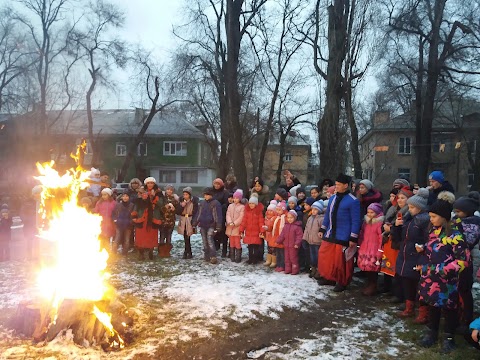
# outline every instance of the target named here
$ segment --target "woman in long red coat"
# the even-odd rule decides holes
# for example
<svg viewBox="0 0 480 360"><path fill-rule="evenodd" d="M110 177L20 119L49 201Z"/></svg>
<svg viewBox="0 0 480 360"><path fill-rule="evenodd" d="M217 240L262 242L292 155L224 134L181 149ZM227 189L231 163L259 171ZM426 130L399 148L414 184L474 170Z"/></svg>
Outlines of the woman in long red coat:
<svg viewBox="0 0 480 360"><path fill-rule="evenodd" d="M158 229L162 222L161 217L161 213L159 207L151 201L149 195L144 188L139 188L139 198L136 199L134 203L134 208L132 214L132 218L136 229L135 233L136 239L135 244L139 251L139 259L143 261L145 249L147 250L150 261L153 259L153 249L158 246Z"/></svg>
<svg viewBox="0 0 480 360"><path fill-rule="evenodd" d="M248 245L248 264L256 264L263 259L261 259L262 254L261 250L262 240L259 235L263 232L264 219L263 216L263 205L258 203L258 197L252 196L249 200L248 206L245 206L244 216L240 228L240 233L246 232L242 241Z"/></svg>

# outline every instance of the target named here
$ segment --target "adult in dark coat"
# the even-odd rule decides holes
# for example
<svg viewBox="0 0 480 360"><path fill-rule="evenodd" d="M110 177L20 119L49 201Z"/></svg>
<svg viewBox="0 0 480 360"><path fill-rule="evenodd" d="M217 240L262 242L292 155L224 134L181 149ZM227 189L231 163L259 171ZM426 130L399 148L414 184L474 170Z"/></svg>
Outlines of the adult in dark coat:
<svg viewBox="0 0 480 360"><path fill-rule="evenodd" d="M428 205L433 204L437 199L439 193L443 191L448 191L454 194L454 189L452 185L446 180L445 180L443 172L437 170L432 172L429 176L429 182L430 186L429 191Z"/></svg>
<svg viewBox="0 0 480 360"><path fill-rule="evenodd" d="M217 177L213 182L213 193L212 197L220 203L222 211L222 218L225 219L227 210L229 204L228 200L229 196L229 191L225 187L223 180ZM226 227L224 222L222 222L221 230L216 233L214 237L216 249L219 250L222 246L222 258L227 257L227 253L229 249L228 242L228 238L225 233Z"/></svg>
<svg viewBox="0 0 480 360"><path fill-rule="evenodd" d="M360 212L362 222L366 214L368 206L373 203L382 203L383 197L381 192L374 188L374 184L368 179L364 179L359 182L358 189L357 198L359 199L361 207L361 214Z"/></svg>

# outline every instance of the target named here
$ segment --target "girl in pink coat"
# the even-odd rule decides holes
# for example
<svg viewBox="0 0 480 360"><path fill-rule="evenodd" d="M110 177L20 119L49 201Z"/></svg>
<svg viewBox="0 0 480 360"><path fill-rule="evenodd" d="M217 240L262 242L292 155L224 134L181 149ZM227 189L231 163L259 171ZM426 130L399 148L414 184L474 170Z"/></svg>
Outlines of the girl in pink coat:
<svg viewBox="0 0 480 360"><path fill-rule="evenodd" d="M233 196L233 202L228 207L226 215L226 234L229 238L230 242L230 257L231 261L240 262L241 260L241 254L242 250L241 245L241 238L240 227L242 223L244 216L245 206L241 202L244 193L240 190L236 190Z"/></svg>
<svg viewBox="0 0 480 360"><path fill-rule="evenodd" d="M97 202L95 206L94 213L98 213L102 217L101 228L101 233L99 237L101 242L102 247L106 249L110 254L110 238L114 237L116 232L116 228L113 219L113 212L117 203L112 199L113 192L110 188L106 188L101 191L101 199Z"/></svg>
<svg viewBox="0 0 480 360"><path fill-rule="evenodd" d="M283 244L285 253L285 274L290 274L295 275L299 273L299 263L298 252L301 245L303 234L301 221L297 221L297 213L295 210L291 210L287 213L286 220L287 220L283 229L280 235L276 241L279 244Z"/></svg>
<svg viewBox="0 0 480 360"><path fill-rule="evenodd" d="M382 246L382 227L384 219L382 205L378 203L372 203L367 207L367 211L361 230L359 238L358 267L367 274L367 285L362 292L363 295L370 296L376 294L378 273L380 271L382 254L381 250Z"/></svg>

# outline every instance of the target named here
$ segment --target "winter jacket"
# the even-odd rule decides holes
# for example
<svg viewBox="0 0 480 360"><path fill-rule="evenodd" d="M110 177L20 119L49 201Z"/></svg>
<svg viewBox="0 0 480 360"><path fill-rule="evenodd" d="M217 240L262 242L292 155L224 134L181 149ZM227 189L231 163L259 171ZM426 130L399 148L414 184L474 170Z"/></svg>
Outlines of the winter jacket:
<svg viewBox="0 0 480 360"><path fill-rule="evenodd" d="M240 236L240 226L244 217L245 205L238 203L239 204L232 203L228 207L226 215L226 236ZM232 222L235 225L231 225Z"/></svg>
<svg viewBox="0 0 480 360"><path fill-rule="evenodd" d="M133 223L131 217L131 213L134 207L134 204L130 202L126 203L122 201L117 203L116 204L112 214L113 219L116 224L117 229L121 230L125 230L132 227Z"/></svg>
<svg viewBox="0 0 480 360"><path fill-rule="evenodd" d="M6 218L2 217L0 217L0 242L5 242L3 243L10 242L11 240L11 234L12 218L9 216Z"/></svg>
<svg viewBox="0 0 480 360"><path fill-rule="evenodd" d="M385 244L389 237L391 240L391 248L394 250L399 250L402 242L402 226L396 226L395 224L398 212L402 214L402 218L408 215L408 206L404 206L403 208L393 207L389 208L385 217L385 223L391 224L390 232L384 232L383 234L384 242Z"/></svg>
<svg viewBox="0 0 480 360"><path fill-rule="evenodd" d="M476 216L469 216L471 217L459 218L454 218L455 223L461 222L461 226L464 237L464 239L468 245L469 249L472 250L480 241L480 217Z"/></svg>
<svg viewBox="0 0 480 360"><path fill-rule="evenodd" d="M172 228L175 226L176 216L176 209L179 202L179 197L175 194L169 196L165 194L164 197L164 205L160 209L163 215L164 220L161 226L163 228Z"/></svg>
<svg viewBox="0 0 480 360"><path fill-rule="evenodd" d="M408 212L403 219L403 226L399 227L392 227L395 238L401 238L400 249L396 262L395 273L401 276L418 280L419 278L419 272L413 269L417 265L424 264L426 261L425 254L416 252L415 244L420 244L424 245L428 240L428 229L430 222L429 216L427 212L422 212L412 217Z"/></svg>
<svg viewBox="0 0 480 360"><path fill-rule="evenodd" d="M161 212L159 207L151 203L150 199L144 200L140 197L134 201L134 205L133 210L131 214L132 220L136 228L144 228L151 227L157 229L159 228L163 220L163 216Z"/></svg>
<svg viewBox="0 0 480 360"><path fill-rule="evenodd" d="M429 192L428 202L428 205L432 205L437 199L439 193L443 191L447 191L452 193L453 195L455 192L454 188L448 181L444 181L442 184L441 188L435 189L431 188Z"/></svg>
<svg viewBox="0 0 480 360"><path fill-rule="evenodd" d="M347 192L341 194L337 193L330 198L320 232L324 233L323 239L328 242L336 243L345 246L349 246L349 241L357 242L361 225L360 212L360 203L358 199L347 191Z"/></svg>
<svg viewBox="0 0 480 360"><path fill-rule="evenodd" d="M194 231L192 223L194 218L196 218L198 211L199 200L197 196L192 196L190 201L186 202L185 206L181 206L183 205L185 199L181 196L177 205L176 210L176 214L181 216L180 217L177 230L180 235L184 235L189 236L193 235L195 231Z"/></svg>
<svg viewBox="0 0 480 360"><path fill-rule="evenodd" d="M458 228L453 223L451 236L447 236L443 227L433 227L430 232L428 242L425 247L425 255L427 258L427 263L422 266L418 290L420 301L423 301L432 306L450 309L455 309L458 304L458 287L459 273L466 267L466 263L469 259L469 253L467 244Z"/></svg>
<svg viewBox="0 0 480 360"><path fill-rule="evenodd" d="M116 205L116 202L113 200L106 201L102 199L96 203L94 213L98 213L102 217L101 228L101 232L102 236L109 238L115 236L116 230L113 220L112 215Z"/></svg>
<svg viewBox="0 0 480 360"><path fill-rule="evenodd" d="M358 198L360 202L361 210L360 214L362 221L363 219L366 214L368 206L373 203L379 203L381 204L383 200L383 196L381 192L375 189L371 189L364 195L358 194Z"/></svg>
<svg viewBox="0 0 480 360"><path fill-rule="evenodd" d="M281 233L285 225L286 221L286 211L285 213L279 216L277 215L274 221L272 229L272 244L271 246L279 248L284 248L283 244L278 244L276 241Z"/></svg>
<svg viewBox="0 0 480 360"><path fill-rule="evenodd" d="M300 206L296 205L293 209L289 208L287 208L287 211L294 210L297 214L297 221L303 222L303 210Z"/></svg>
<svg viewBox="0 0 480 360"><path fill-rule="evenodd" d="M285 248L294 248L296 245L298 249L301 245L303 234L300 221L296 221L292 223L286 222L284 227L280 235L276 241L279 244L283 244Z"/></svg>
<svg viewBox="0 0 480 360"><path fill-rule="evenodd" d="M382 228L384 220L384 216L378 216L372 219L365 215L359 238L358 260L357 261L358 267L363 271L380 272L380 263L382 256L381 250L382 242Z"/></svg>
<svg viewBox="0 0 480 360"><path fill-rule="evenodd" d="M212 228L218 231L222 230L223 219L222 214L222 208L219 202L213 198L209 200L203 200L199 205L198 213L192 224L194 227L198 226L205 229Z"/></svg>
<svg viewBox="0 0 480 360"><path fill-rule="evenodd" d="M274 238L273 235L273 228L277 215L274 215L270 217L265 217L264 224L265 225L266 229L264 227L265 239L269 247L275 247L276 244L275 241L278 236Z"/></svg>
<svg viewBox="0 0 480 360"><path fill-rule="evenodd" d="M321 245L321 240L318 235L319 235L320 229L322 225L324 216L323 214L318 214L316 215L310 215L305 226L305 228L303 236L303 240L305 240L311 245Z"/></svg>
<svg viewBox="0 0 480 360"><path fill-rule="evenodd" d="M262 241L260 237L260 233L263 232L264 219L263 216L263 206L260 204L251 209L247 204L245 207L243 219L240 228L240 233L246 232L242 241L246 244L252 244L261 245Z"/></svg>

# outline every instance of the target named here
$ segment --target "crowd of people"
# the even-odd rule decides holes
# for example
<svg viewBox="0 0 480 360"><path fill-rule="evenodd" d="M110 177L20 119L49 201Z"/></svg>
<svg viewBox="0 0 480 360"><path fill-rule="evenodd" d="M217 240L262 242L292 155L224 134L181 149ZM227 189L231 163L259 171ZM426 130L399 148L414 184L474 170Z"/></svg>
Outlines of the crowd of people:
<svg viewBox="0 0 480 360"><path fill-rule="evenodd" d="M239 189L234 176L214 180L211 187L204 188L202 201L186 186L178 196L172 184L160 188L155 178L149 176L142 182L136 178L131 180L127 190L117 195L109 186L108 175L92 169L92 182L79 198L79 203L89 211L102 215L100 239L113 258L127 255L134 245L140 260L154 259L156 248L160 257L169 257L172 247L172 234L178 220L177 231L185 240L183 259L193 259L191 238L197 231L201 234L204 261L217 265L221 257L237 263L242 262L242 242L247 248L246 264L262 264L273 271L294 275L305 272L321 286L333 286L333 291L342 292L350 285L356 265L360 271L356 273L366 279L362 294L366 296L389 292L395 301L403 303L397 315L402 318L414 318L414 324L428 324L428 329L419 344L429 348L438 342L440 318L445 317L442 351L448 353L455 348L454 335L459 328L468 331L472 345L479 347L480 320L474 321L472 286L477 274L471 254L480 241L479 192L471 192L466 196L455 198L453 187L445 179L442 171L434 171L429 175L429 188L420 188L404 179L396 179L385 204L382 194L369 179L353 180L345 174L339 174L334 181L327 179L307 193L293 173L285 172L285 183L272 192L260 177L254 178L249 189ZM0 260L8 257L8 230L11 225L7 208L2 207L0 225ZM379 274L383 274L382 288L378 285ZM39 193L35 188L32 197Z"/></svg>

